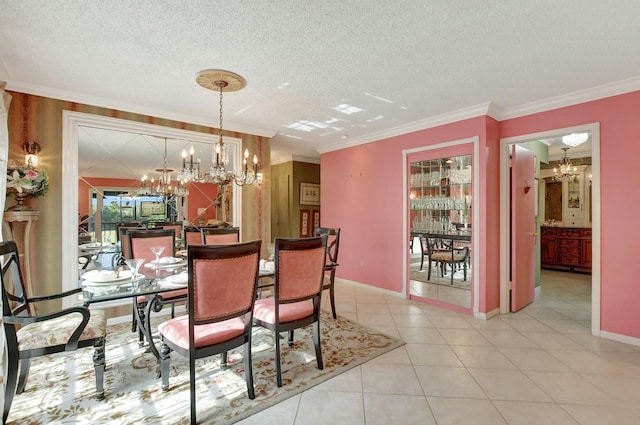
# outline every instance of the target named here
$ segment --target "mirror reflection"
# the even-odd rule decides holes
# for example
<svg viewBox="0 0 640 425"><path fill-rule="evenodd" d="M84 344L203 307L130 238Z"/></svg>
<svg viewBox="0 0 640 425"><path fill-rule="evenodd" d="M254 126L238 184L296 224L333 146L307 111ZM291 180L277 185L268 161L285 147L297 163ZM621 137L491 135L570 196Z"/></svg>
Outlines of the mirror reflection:
<svg viewBox="0 0 640 425"><path fill-rule="evenodd" d="M411 225L410 244L410 291L412 295L428 298L464 307L471 307L472 256L472 210L472 158L470 154L451 157L412 162L410 166L410 221Z"/></svg>
<svg viewBox="0 0 640 425"><path fill-rule="evenodd" d="M219 187L212 183L199 183L186 180L179 174L187 167L197 167L206 173L211 165L212 143L167 138L81 126L78 133L78 224L79 270L113 267L112 261L119 239L118 226L133 225L150 228L173 224L183 228L187 226L203 226L221 221L232 223L232 190L224 190L224 196L218 196ZM235 146L230 147L231 164L235 164ZM183 151L188 153L188 157L183 157Z"/></svg>

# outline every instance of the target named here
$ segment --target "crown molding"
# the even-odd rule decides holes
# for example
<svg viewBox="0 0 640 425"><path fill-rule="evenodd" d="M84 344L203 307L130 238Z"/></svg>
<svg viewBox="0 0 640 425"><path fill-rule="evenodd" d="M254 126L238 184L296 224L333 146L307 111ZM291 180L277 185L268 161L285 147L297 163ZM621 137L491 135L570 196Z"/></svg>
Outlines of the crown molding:
<svg viewBox="0 0 640 425"><path fill-rule="evenodd" d="M389 138L447 124L481 116L490 116L499 121L500 112L500 108L492 102L487 102L482 104L473 106L455 111L446 113L422 120L372 133L359 137L333 143L317 150L321 154L343 149Z"/></svg>
<svg viewBox="0 0 640 425"><path fill-rule="evenodd" d="M320 158L300 156L289 154L283 155L278 157L271 160L271 166L289 162L301 162L315 164L320 164Z"/></svg>
<svg viewBox="0 0 640 425"><path fill-rule="evenodd" d="M504 109L500 120L510 119L547 111L560 108L596 100L640 90L640 76L639 76L578 91L567 94Z"/></svg>
<svg viewBox="0 0 640 425"><path fill-rule="evenodd" d="M7 84L7 90L72 102L112 109L181 122L183 122L215 128L213 117L207 116L192 115L134 104L113 99L88 95L36 85L25 83L18 81L12 81ZM239 124L225 119L225 130L271 138L278 132L276 130L256 127Z"/></svg>

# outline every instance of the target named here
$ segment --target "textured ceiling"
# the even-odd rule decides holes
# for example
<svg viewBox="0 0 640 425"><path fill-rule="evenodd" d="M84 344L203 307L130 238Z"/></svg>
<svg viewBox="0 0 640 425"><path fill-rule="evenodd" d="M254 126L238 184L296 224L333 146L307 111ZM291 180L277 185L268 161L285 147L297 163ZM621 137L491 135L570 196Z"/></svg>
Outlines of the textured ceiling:
<svg viewBox="0 0 640 425"><path fill-rule="evenodd" d="M640 0L617 0L612 3L599 0L556 1L497 0L317 1L192 1L37 1L3 0L0 12L0 80L6 80L8 89L213 126L218 126L218 96L195 83L196 72L212 68L227 69L245 77L248 85L241 91L224 95L224 128L274 137L272 157L287 154L318 157L317 149L335 148L354 139L367 140L395 128L490 102L503 111L639 76L640 55L636 54L640 31ZM349 115L346 105L357 109Z"/></svg>

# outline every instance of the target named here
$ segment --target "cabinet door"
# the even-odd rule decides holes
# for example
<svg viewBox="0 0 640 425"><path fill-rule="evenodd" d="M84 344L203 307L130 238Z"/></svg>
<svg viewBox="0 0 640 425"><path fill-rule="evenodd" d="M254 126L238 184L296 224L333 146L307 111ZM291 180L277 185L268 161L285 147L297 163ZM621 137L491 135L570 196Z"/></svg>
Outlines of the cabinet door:
<svg viewBox="0 0 640 425"><path fill-rule="evenodd" d="M592 259L592 243L591 239L585 240L587 239L583 240L582 239L581 261L581 265L589 267L591 267Z"/></svg>
<svg viewBox="0 0 640 425"><path fill-rule="evenodd" d="M546 263L553 264L557 262L557 239L554 237L543 237L541 241L541 262Z"/></svg>

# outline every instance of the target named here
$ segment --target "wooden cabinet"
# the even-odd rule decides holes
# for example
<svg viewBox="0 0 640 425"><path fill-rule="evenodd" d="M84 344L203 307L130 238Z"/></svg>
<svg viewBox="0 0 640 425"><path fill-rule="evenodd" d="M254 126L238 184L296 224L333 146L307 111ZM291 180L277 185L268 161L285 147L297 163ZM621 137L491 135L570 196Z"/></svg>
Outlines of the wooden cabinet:
<svg viewBox="0 0 640 425"><path fill-rule="evenodd" d="M578 227L551 227L543 226L541 229L541 267L543 268L587 272L591 272L591 229Z"/></svg>

